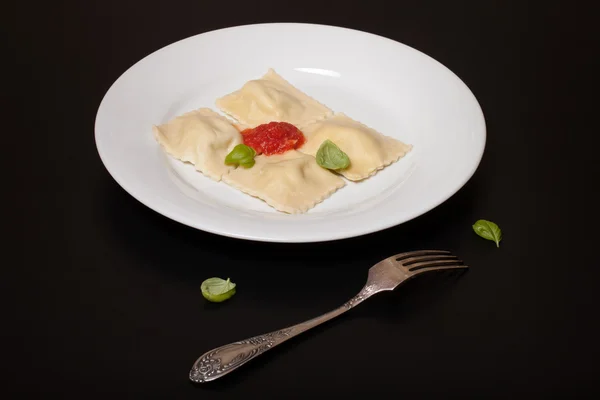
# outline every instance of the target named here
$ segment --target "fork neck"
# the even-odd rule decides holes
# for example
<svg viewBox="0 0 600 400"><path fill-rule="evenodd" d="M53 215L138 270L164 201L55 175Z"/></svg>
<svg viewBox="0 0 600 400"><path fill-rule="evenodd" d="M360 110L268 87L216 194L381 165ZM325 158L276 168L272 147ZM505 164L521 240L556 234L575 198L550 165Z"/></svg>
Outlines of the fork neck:
<svg viewBox="0 0 600 400"><path fill-rule="evenodd" d="M353 308L375 294L385 289L377 287L374 283L367 283L361 290L360 292L344 304L343 307L349 309Z"/></svg>

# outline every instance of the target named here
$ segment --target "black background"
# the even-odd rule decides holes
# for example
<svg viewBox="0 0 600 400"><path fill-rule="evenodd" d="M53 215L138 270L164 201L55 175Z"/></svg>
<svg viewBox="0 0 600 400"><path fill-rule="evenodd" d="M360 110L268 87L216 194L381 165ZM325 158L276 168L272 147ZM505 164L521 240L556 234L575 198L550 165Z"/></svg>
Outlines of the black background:
<svg viewBox="0 0 600 400"><path fill-rule="evenodd" d="M322 395L391 395L399 398L498 397L569 395L598 395L598 302L597 205L597 134L598 12L582 2L444 1L365 2L360 6L341 1L218 1L135 0L69 1L9 5L2 22L5 73L2 159L5 173L5 256L2 263L3 327L2 389L8 393L86 399L125 395L134 398L307 398ZM256 243L215 236L177 224L139 204L113 181L98 158L94 142L94 118L102 97L118 76L144 56L177 40L214 29L257 22L313 22L355 28L395 39L430 55L454 71L473 91L484 111L488 132L487 147L479 169L468 183L443 205L406 224L367 236L335 242L300 245ZM188 372L196 357L213 347L293 324L335 308L361 289L369 266L390 254L423 248L449 249L463 258L472 268L463 276L436 276L416 280L394 292L378 295L343 317L275 349L223 379L197 387L188 381ZM200 282L211 276L230 277L239 285L236 297L219 305L207 304L199 293ZM481 217L497 222L505 234L500 248L474 235L470 225Z"/></svg>

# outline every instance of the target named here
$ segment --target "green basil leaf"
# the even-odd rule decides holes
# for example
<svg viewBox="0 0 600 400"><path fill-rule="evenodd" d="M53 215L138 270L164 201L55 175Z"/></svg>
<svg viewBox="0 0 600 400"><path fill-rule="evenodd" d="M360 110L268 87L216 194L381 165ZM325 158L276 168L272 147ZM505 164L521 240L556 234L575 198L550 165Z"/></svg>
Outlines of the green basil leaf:
<svg viewBox="0 0 600 400"><path fill-rule="evenodd" d="M347 168L350 164L350 160L346 153L345 153L334 143L327 138L320 146L316 154L316 160L319 165L324 168L334 170L338 170Z"/></svg>
<svg viewBox="0 0 600 400"><path fill-rule="evenodd" d="M485 239L493 241L496 243L497 247L499 247L499 244L502 239L502 234L501 230L498 225L493 222L481 219L480 218L472 227L476 234Z"/></svg>
<svg viewBox="0 0 600 400"><path fill-rule="evenodd" d="M214 278L206 279L201 285L201 290L203 297L212 302L221 302L226 300L232 297L236 292L236 284L230 281L230 279L224 280L220 278Z"/></svg>
<svg viewBox="0 0 600 400"><path fill-rule="evenodd" d="M251 168L255 163L254 157L256 156L256 152L253 148L243 144L237 144L232 150L225 158L225 164L228 165L241 166L245 168Z"/></svg>

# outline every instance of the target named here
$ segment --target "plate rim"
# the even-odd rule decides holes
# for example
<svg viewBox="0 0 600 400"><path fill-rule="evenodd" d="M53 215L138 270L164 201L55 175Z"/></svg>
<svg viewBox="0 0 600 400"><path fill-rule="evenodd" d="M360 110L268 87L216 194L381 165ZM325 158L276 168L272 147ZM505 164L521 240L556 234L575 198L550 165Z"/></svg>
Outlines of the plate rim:
<svg viewBox="0 0 600 400"><path fill-rule="evenodd" d="M473 176L481 164L487 145L487 126L484 113L479 102L469 86L455 73L445 65L431 56L415 48L394 39L377 34L357 29L325 24L294 22L269 22L265 23L245 24L225 27L196 34L174 41L151 52L139 59L119 75L105 92L98 106L94 123L94 135L96 150L104 167L112 178L122 189L139 202L153 211L185 226L213 234L236 239L275 243L316 243L355 238L382 231L398 226L415 219L435 209L459 192ZM393 220L372 225L361 229L357 232L339 231L335 234L330 233L323 237L317 235L311 238L302 239L290 237L261 236L260 234L250 235L228 230L214 229L176 215L169 210L147 201L123 182L107 161L108 157L101 149L99 132L100 114L110 94L118 84L122 80L139 64L159 53L187 41L192 41L199 37L218 33L224 31L231 31L259 27L274 27L297 26L346 31L368 36L378 40L382 40L392 42L396 45L402 46L428 59L441 67L466 89L476 109L481 125L481 145L473 159L473 164L471 168L454 187L428 206L411 213L404 217L401 221Z"/></svg>

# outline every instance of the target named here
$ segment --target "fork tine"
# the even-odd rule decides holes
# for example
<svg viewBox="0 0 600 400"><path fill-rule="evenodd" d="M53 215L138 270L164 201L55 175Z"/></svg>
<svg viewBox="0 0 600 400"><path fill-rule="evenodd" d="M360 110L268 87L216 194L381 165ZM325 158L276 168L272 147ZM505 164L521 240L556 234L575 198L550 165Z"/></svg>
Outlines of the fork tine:
<svg viewBox="0 0 600 400"><path fill-rule="evenodd" d="M412 257L420 256L435 255L447 255L452 254L448 251L442 250L417 250L419 251L414 251L397 254L388 258L393 259L396 261L401 261L407 258Z"/></svg>
<svg viewBox="0 0 600 400"><path fill-rule="evenodd" d="M456 261L452 262L427 262L415 264L411 267L410 272L414 274L418 274L424 272L432 271L436 270L457 269L466 269L470 268L461 261Z"/></svg>
<svg viewBox="0 0 600 400"><path fill-rule="evenodd" d="M468 269L469 267L465 265L455 265L451 266L433 267L419 269L415 271L412 271L412 274L416 275L422 273L432 271L442 270L463 269Z"/></svg>
<svg viewBox="0 0 600 400"><path fill-rule="evenodd" d="M448 261L461 261L457 256L450 254L445 254L443 255L431 255L412 257L405 259L400 261L402 265L410 269L414 265L420 262Z"/></svg>

